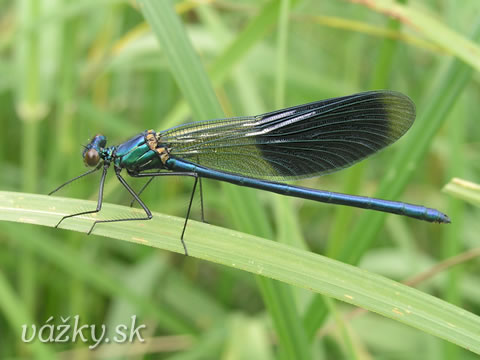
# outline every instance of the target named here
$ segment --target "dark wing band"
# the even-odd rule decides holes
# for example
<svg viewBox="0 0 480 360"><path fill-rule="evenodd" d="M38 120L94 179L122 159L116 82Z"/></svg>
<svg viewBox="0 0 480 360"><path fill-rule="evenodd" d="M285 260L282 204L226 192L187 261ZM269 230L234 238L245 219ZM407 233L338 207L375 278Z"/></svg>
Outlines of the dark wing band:
<svg viewBox="0 0 480 360"><path fill-rule="evenodd" d="M388 91L372 91L348 96L330 99L284 109L257 116L221 119L185 124L160 133L161 140L170 150L170 155L213 169L262 179L285 180L318 176L347 167L393 143L409 129L415 118L415 106L408 97L400 93Z"/></svg>

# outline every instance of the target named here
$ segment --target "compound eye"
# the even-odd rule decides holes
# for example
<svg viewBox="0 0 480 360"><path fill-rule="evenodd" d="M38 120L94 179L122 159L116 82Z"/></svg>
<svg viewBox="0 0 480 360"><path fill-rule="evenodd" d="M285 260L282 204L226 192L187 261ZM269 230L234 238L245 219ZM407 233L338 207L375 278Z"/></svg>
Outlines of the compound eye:
<svg viewBox="0 0 480 360"><path fill-rule="evenodd" d="M93 167L97 165L100 159L100 157L98 151L92 148L85 153L84 157L84 161L87 166Z"/></svg>

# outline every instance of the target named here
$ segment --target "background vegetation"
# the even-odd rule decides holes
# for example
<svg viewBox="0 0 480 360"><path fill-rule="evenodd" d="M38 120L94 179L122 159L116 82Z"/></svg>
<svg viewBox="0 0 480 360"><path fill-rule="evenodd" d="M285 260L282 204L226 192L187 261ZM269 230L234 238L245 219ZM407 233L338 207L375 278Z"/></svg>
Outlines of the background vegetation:
<svg viewBox="0 0 480 360"><path fill-rule="evenodd" d="M418 118L412 130L399 142L368 161L327 177L296 182L305 186L402 200L444 210L453 219L450 226L434 225L400 217L319 204L208 181L203 182L207 222L335 258L398 281L406 280L457 254L476 249L480 228L478 210L440 191L453 176L479 182L478 114L480 49L468 40L480 38L480 3L475 0L431 0L404 6L385 0L364 1L177 1L173 13L168 2L26 0L0 2L0 101L2 105L0 141L0 190L44 194L85 170L80 154L83 145L96 133L104 133L114 145L146 129L164 129L186 121L228 116L252 115L283 107L371 89L392 89L406 93L416 102ZM1 222L0 233L0 358L76 358L192 358L307 359L372 358L393 359L426 358L465 359L477 357L467 350L399 322L372 313L352 314L354 307L304 290L229 267L115 239L32 225ZM103 345L94 352L86 349L87 343L25 344L20 341L21 323L43 325L51 315L59 325L61 317L78 315L84 324L106 324L108 328L128 321L134 313L147 327L148 344ZM473 313L479 313L479 261L472 260L414 282L418 288ZM192 185L191 179L158 178L142 197L154 211L184 217ZM98 178L88 177L63 190L61 196L96 200ZM131 201L112 176L106 183L106 201L123 205ZM229 232L198 225L219 241L228 239ZM201 219L198 197L193 207L193 219ZM469 347L478 353L480 339L472 337ZM122 217L131 210L117 207L113 216ZM78 211L85 210L85 202L70 202ZM130 180L139 189L143 182ZM158 229L162 237L169 229ZM392 13L400 22L385 16Z"/></svg>

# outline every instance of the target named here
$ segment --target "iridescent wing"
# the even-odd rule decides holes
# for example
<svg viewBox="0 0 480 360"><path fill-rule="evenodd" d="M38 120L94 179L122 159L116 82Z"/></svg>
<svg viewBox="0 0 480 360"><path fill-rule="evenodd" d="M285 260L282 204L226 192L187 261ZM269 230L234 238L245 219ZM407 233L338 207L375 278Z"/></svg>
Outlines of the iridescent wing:
<svg viewBox="0 0 480 360"><path fill-rule="evenodd" d="M217 170L261 179L284 180L304 178L322 175L350 166L396 141L409 129L415 118L415 106L408 97L400 93L388 91L372 91L348 96L324 100L280 110L257 116L222 119L198 122L178 126L160 133L162 143L167 145L171 156Z"/></svg>

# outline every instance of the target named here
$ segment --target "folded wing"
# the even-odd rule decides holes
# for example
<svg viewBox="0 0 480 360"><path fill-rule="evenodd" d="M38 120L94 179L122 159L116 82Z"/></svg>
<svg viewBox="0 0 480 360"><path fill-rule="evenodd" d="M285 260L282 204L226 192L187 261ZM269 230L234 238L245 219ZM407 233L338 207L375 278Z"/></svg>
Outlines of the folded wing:
<svg viewBox="0 0 480 360"><path fill-rule="evenodd" d="M161 141L170 148L170 155L207 167L226 172L235 173L250 177L274 180L286 180L318 176L347 167L384 148L398 139L409 129L415 118L415 106L409 98L401 93L388 91L372 91L348 96L324 100L280 110L257 116L233 118L205 121L181 125L161 133Z"/></svg>

